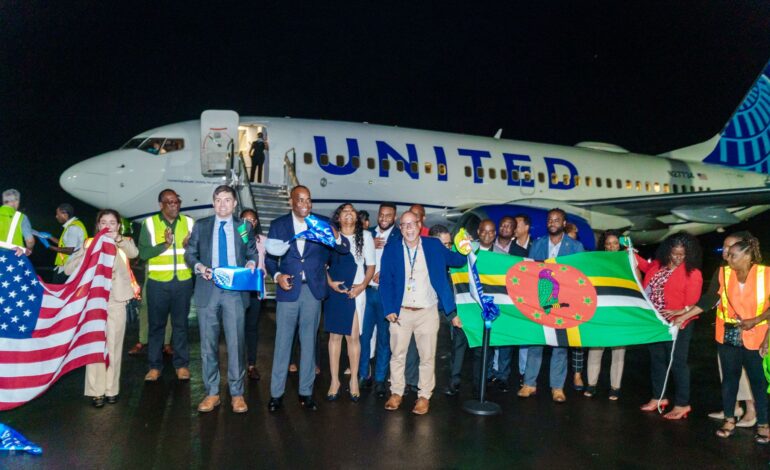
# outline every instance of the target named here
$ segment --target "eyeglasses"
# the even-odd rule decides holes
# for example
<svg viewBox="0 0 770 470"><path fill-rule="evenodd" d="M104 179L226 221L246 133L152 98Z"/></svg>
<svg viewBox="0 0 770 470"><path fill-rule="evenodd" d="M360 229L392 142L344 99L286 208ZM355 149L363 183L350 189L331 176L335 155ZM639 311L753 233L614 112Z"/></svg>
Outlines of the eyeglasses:
<svg viewBox="0 0 770 470"><path fill-rule="evenodd" d="M414 228L418 227L419 223L417 222L410 222L408 223L402 223L398 226L402 229L407 229Z"/></svg>

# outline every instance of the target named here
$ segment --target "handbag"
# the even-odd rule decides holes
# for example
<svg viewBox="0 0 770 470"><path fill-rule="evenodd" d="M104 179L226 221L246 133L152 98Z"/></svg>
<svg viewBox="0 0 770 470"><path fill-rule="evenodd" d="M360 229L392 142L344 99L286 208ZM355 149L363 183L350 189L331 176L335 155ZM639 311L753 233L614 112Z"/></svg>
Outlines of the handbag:
<svg viewBox="0 0 770 470"><path fill-rule="evenodd" d="M738 324L731 324L725 323L724 327L724 331L723 344L732 346L737 347L743 347L742 334L742 330L738 326Z"/></svg>

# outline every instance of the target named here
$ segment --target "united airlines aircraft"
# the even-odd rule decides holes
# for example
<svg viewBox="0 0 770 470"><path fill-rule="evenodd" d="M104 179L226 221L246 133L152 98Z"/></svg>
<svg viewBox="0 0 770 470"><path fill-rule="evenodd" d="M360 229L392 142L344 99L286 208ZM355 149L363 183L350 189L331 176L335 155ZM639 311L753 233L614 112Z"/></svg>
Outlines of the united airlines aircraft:
<svg viewBox="0 0 770 470"><path fill-rule="evenodd" d="M578 226L581 240L589 247L594 247L593 232L611 228L627 231L637 243L654 242L677 230L701 235L748 219L770 208L770 180L768 176L770 144L770 66L760 76L722 132L708 141L658 156L636 154L611 144L585 142L569 147L501 139L367 124L302 119L240 116L234 111L204 110L200 120L177 123L142 132L120 148L83 161L64 171L59 182L74 197L97 207L111 207L136 220L158 211L157 194L166 187L175 189L183 199L183 211L195 217L210 214L212 188L224 183L237 185L245 195L242 206L256 205L262 213L286 211L286 188L300 183L311 189L315 211L329 214L340 202L352 202L360 209L376 210L380 201L396 202L401 210L416 202L428 208L428 223L444 222L473 228L483 218L524 213L533 218L533 237L544 233L545 211L560 206ZM249 147L261 132L269 146L261 184L248 184L243 165L250 166ZM284 206L269 203L277 193Z"/></svg>

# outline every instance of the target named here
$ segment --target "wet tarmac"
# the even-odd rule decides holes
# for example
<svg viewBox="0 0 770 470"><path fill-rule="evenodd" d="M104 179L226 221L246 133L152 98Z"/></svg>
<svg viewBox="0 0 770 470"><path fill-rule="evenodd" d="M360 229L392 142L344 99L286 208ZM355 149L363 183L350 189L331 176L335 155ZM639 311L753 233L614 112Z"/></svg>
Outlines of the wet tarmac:
<svg viewBox="0 0 770 470"><path fill-rule="evenodd" d="M383 409L384 401L365 389L360 403L353 403L344 397L333 403L322 401L329 384L325 337L322 333L322 374L317 378L315 396L321 408L316 413L302 410L296 401L297 375L290 375L284 409L274 414L267 411L275 318L272 308L262 316L258 364L263 380L247 383L246 398L250 411L242 416L231 412L228 396L223 395L223 405L210 414L198 415L196 408L203 395L196 324L192 321L192 380L188 383L177 382L169 362L159 383L145 384L142 379L146 369L146 358L124 356L120 402L96 410L82 394L84 369L68 374L41 397L20 408L0 414L0 419L43 447L43 455L1 454L1 468L117 468L121 469L244 468L545 468L768 468L770 449L753 443L754 429L740 429L727 441L713 435L720 423L706 417L707 412L721 409L713 331L709 318L699 321L691 350L693 414L686 420L670 423L657 414L639 412L638 406L650 398L647 348L637 347L628 350L621 399L612 403L607 398L610 353L606 354L598 397L589 400L570 388L564 405L551 402L544 360L538 397L517 399L514 386L508 394L492 390L489 398L502 406L501 416L477 417L460 410L464 400L471 398L470 382L464 383L459 396L449 398L440 393L447 384L449 337L446 322L442 326L437 363L437 389L428 415L416 416L409 413L416 396L408 395L401 409L393 413ZM127 333L126 350L132 345L137 335L135 324ZM466 360L465 377L471 377L471 363Z"/></svg>

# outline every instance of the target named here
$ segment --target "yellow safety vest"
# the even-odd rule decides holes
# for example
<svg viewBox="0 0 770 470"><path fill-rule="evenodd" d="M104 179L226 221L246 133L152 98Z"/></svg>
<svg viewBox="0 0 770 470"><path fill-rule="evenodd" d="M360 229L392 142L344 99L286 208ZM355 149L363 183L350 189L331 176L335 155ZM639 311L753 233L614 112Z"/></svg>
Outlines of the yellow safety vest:
<svg viewBox="0 0 770 470"><path fill-rule="evenodd" d="M64 239L66 234L68 230L74 226L78 227L82 230L84 235L84 239L88 237L87 231L85 225L78 218L73 218L71 223L66 226L63 231L59 240L58 247L64 247ZM62 253L57 253L55 260L55 266L63 266L70 255Z"/></svg>
<svg viewBox="0 0 770 470"><path fill-rule="evenodd" d="M0 206L0 248L12 249L19 248L25 249L24 240L22 235L21 224L25 215L9 206Z"/></svg>
<svg viewBox="0 0 770 470"><path fill-rule="evenodd" d="M173 280L175 271L178 280L185 280L193 278L191 270L185 263L184 258L185 249L182 242L191 232L194 225L194 220L188 216L180 214L175 227L173 245L159 255L148 260L148 278L160 282L168 282ZM151 245L155 246L164 242L166 226L161 214L158 213L144 221L149 236Z"/></svg>

